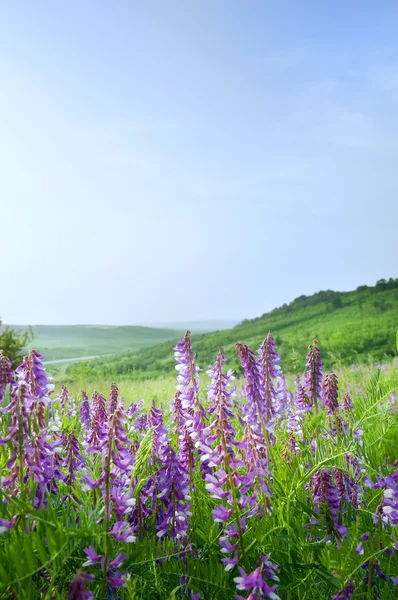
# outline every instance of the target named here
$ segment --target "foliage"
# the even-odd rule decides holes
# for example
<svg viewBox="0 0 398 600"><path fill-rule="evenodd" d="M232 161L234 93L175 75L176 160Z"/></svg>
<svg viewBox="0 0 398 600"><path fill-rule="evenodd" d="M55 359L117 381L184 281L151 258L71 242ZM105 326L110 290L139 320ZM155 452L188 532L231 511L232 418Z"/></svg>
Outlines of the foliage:
<svg viewBox="0 0 398 600"><path fill-rule="evenodd" d="M29 328L24 331L19 331L8 327L2 328L2 323L0 319L0 351L2 351L4 356L8 357L11 362L13 367L16 367L19 363L25 348L33 339L33 331Z"/></svg>

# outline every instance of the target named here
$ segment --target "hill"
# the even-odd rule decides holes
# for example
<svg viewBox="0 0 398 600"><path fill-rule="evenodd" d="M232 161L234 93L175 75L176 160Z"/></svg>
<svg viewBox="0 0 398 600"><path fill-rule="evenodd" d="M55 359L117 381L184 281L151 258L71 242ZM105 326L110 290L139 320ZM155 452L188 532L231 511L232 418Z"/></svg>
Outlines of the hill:
<svg viewBox="0 0 398 600"><path fill-rule="evenodd" d="M57 360L88 356L113 354L136 350L161 343L167 340L176 340L184 331L178 330L137 326L107 326L85 325L62 326L52 325L36 325L32 327L34 338L30 346L36 349L44 355L46 360ZM28 330L26 326L9 326L21 330Z"/></svg>
<svg viewBox="0 0 398 600"><path fill-rule="evenodd" d="M218 349L222 348L229 360L230 366L240 373L240 366L234 344L238 339L257 349L269 330L273 333L279 348L285 370L294 371L302 369L308 344L316 337L319 341L326 367L337 361L345 365L357 362L379 361L396 355L396 334L398 327L398 279L380 280L375 286L361 286L350 292L321 291L311 296L302 296L255 319L246 320L229 330L192 336L192 341L199 365L205 368L214 361ZM70 366L66 372L70 378L102 377L119 379L124 377L141 378L157 377L168 372L174 372L173 343L168 341L159 345L132 353Z"/></svg>

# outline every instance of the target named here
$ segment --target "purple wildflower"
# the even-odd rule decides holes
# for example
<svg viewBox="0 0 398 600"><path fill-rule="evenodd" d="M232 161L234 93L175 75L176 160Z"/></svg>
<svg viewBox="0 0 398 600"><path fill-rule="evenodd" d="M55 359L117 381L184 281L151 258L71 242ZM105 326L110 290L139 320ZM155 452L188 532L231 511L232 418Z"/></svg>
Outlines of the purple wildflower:
<svg viewBox="0 0 398 600"><path fill-rule="evenodd" d="M83 570L79 569L76 574L71 581L68 594L68 598L72 600L94 600L94 594L86 589L86 582L90 582L94 581L94 576L86 573Z"/></svg>
<svg viewBox="0 0 398 600"><path fill-rule="evenodd" d="M166 535L174 540L180 539L186 537L189 525L190 510L191 506L189 493L190 489L189 475L179 461L175 453L169 443L162 457L162 465L157 476L157 487L158 509L156 529L158 538Z"/></svg>
<svg viewBox="0 0 398 600"><path fill-rule="evenodd" d="M374 483L367 477L364 481L365 486L375 489L384 489L384 494L374 516L375 523L377 522L380 514L384 523L389 523L394 526L398 523L398 470L396 472L383 478L384 477L378 477L376 483Z"/></svg>
<svg viewBox="0 0 398 600"><path fill-rule="evenodd" d="M253 424L262 426L264 437L266 439L267 409L265 402L265 396L264 381L262 373L262 367L254 352L245 344L238 342L234 345L237 349L244 371L247 384L246 388L247 400L247 404L244 411L247 413L247 420Z"/></svg>
<svg viewBox="0 0 398 600"><path fill-rule="evenodd" d="M110 415L113 415L118 405L118 395L119 397L118 389L115 383L113 381L111 384L110 394L109 411Z"/></svg>
<svg viewBox="0 0 398 600"><path fill-rule="evenodd" d="M352 580L350 580L337 594L333 595L331 600L350 600L354 594L354 584Z"/></svg>
<svg viewBox="0 0 398 600"><path fill-rule="evenodd" d="M67 473L66 477L65 482L69 488L69 493L72 494L72 489L76 476L78 470L81 470L85 462L85 460L81 455L79 451L79 443L77 439L73 433L63 434L62 437L66 453L65 466Z"/></svg>
<svg viewBox="0 0 398 600"><path fill-rule="evenodd" d="M313 476L311 480L312 484L313 500L315 508L315 512L320 515L322 511L325 518L327 529L329 533L333 533L339 543L346 532L346 528L339 524L339 511L340 503L337 489L333 484L331 475L328 469L319 469Z"/></svg>
<svg viewBox="0 0 398 600"><path fill-rule="evenodd" d="M91 411L90 406L86 392L83 390L81 391L82 401L80 409L80 413L81 421L85 429L89 429L91 425Z"/></svg>
<svg viewBox="0 0 398 600"><path fill-rule="evenodd" d="M277 585L270 586L266 581L266 577L276 581L280 581L276 573L280 569L277 565L270 562L269 556L261 556L261 564L251 573L247 575L243 568L239 567L240 576L234 578L238 591L250 591L250 595L246 597L238 595L234 595L236 600L258 600L266 598L270 598L272 600L281 600L275 592Z"/></svg>
<svg viewBox="0 0 398 600"><path fill-rule="evenodd" d="M271 333L269 332L262 344L259 350L260 359L259 360L264 388L265 406L265 419L267 423L275 416L278 410L279 397L284 393L283 385L277 392L274 382L280 375L280 368L278 364L280 360L275 341Z"/></svg>
<svg viewBox="0 0 398 600"><path fill-rule="evenodd" d="M201 431L204 426L206 417L206 412L199 399L199 373L200 369L195 365L195 356L192 352L192 349L189 330L177 344L174 348L175 352L174 356L177 363L175 367L178 372L177 379L177 389L181 394L181 398L182 408L187 411L192 418L192 423L190 427L190 433L193 441L200 439Z"/></svg>
<svg viewBox="0 0 398 600"><path fill-rule="evenodd" d="M24 357L21 365L16 369L16 373L18 380L26 385L29 395L46 403L46 404L50 402L48 395L50 393L54 390L54 386L51 382L52 378L48 377L42 362L45 358L33 349L30 354Z"/></svg>
<svg viewBox="0 0 398 600"><path fill-rule="evenodd" d="M126 587L123 577L127 574L120 572L119 568L127 557L123 552L119 553L113 561L107 560L106 569L104 569L105 565L105 561L103 555L98 555L93 547L90 547L83 550L88 558L82 565L84 567L93 565L97 568L100 568L102 572L106 572L108 591L112 598L119 587Z"/></svg>
<svg viewBox="0 0 398 600"><path fill-rule="evenodd" d="M10 530L14 527L17 522L19 518L19 515L15 515L11 520L1 519L0 520L0 535L5 532Z"/></svg>
<svg viewBox="0 0 398 600"><path fill-rule="evenodd" d="M353 405L351 399L348 394L349 393L345 393L342 398L341 401L341 407L345 412L349 412L353 410Z"/></svg>
<svg viewBox="0 0 398 600"><path fill-rule="evenodd" d="M305 383L310 402L310 407L315 406L315 410L318 411L318 402L321 396L322 366L322 362L317 340L315 339L312 344L308 348L307 361L306 365L308 368L305 379Z"/></svg>
<svg viewBox="0 0 398 600"><path fill-rule="evenodd" d="M327 414L330 416L334 415L338 409L339 406L338 401L338 380L336 374L327 374L324 379L322 387L323 393L324 403L328 410Z"/></svg>

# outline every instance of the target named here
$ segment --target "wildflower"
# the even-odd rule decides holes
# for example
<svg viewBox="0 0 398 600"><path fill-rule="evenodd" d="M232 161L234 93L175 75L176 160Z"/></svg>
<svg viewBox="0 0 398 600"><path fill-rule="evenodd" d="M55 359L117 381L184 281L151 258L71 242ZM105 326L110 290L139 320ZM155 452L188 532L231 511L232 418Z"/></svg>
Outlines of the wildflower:
<svg viewBox="0 0 398 600"><path fill-rule="evenodd" d="M192 352L190 333L188 330L184 337L177 344L174 348L175 352L174 356L177 363L175 368L178 372L177 379L177 389L181 394L182 407L187 410L192 417L195 417L194 421L196 426L196 433L204 424L206 416L206 412L199 400L199 374L200 370L195 364L195 356Z"/></svg>
<svg viewBox="0 0 398 600"><path fill-rule="evenodd" d="M33 349L30 354L24 357L21 365L15 370L19 381L24 383L29 395L37 399L41 400L47 404L50 402L49 394L54 390L54 386L51 382L52 378L47 376L45 369L42 363L44 357Z"/></svg>
<svg viewBox="0 0 398 600"><path fill-rule="evenodd" d="M90 427L91 423L91 411L90 406L86 392L83 389L81 392L82 397L82 401L80 409L80 413L81 421L84 427L87 429Z"/></svg>
<svg viewBox="0 0 398 600"><path fill-rule="evenodd" d="M328 469L320 469L313 475L312 480L313 501L315 508L315 513L320 514L322 510L325 517L327 529L329 533L334 533L338 541L341 541L343 535L345 535L347 530L344 526L339 524L339 508L340 504L336 487L333 485L331 475Z"/></svg>
<svg viewBox="0 0 398 600"><path fill-rule="evenodd" d="M342 398L341 401L341 407L345 412L349 412L353 410L353 405L351 399L348 394L349 393L345 393Z"/></svg>
<svg viewBox="0 0 398 600"><path fill-rule="evenodd" d="M0 520L0 534L10 530L14 527L17 522L19 518L19 515L15 515L11 520L1 519Z"/></svg>
<svg viewBox="0 0 398 600"><path fill-rule="evenodd" d="M321 396L322 366L322 362L317 340L315 339L312 344L308 347L307 360L306 365L308 368L305 379L306 390L307 390L310 403L310 407L315 406L315 410L318 411L318 402Z"/></svg>
<svg viewBox="0 0 398 600"><path fill-rule="evenodd" d="M122 577L125 577L125 573L120 572L119 568L127 557L123 552L119 553L112 562L108 556L107 564L106 567L103 555L98 555L93 547L89 547L84 550L84 552L88 558L83 564L82 567L90 566L94 566L101 569L102 573L106 571L106 579L109 593L114 595L115 591L120 587L127 587Z"/></svg>
<svg viewBox="0 0 398 600"><path fill-rule="evenodd" d="M338 382L336 374L327 374L324 379L322 387L323 391L324 403L328 410L327 414L330 416L334 415L338 409Z"/></svg>
<svg viewBox="0 0 398 600"><path fill-rule="evenodd" d="M352 580L350 580L338 593L332 596L331 600L350 600L354 594L354 584Z"/></svg>
<svg viewBox="0 0 398 600"><path fill-rule="evenodd" d="M109 408L109 412L111 416L113 415L118 405L118 389L115 383L113 381L111 384L110 397Z"/></svg>
<svg viewBox="0 0 398 600"><path fill-rule="evenodd" d="M259 361L264 387L264 395L266 411L265 418L268 423L276 414L279 408L278 404L279 398L284 392L284 387L280 388L277 392L273 381L280 377L280 368L278 364L280 360L275 341L271 333L269 332L262 344L259 350L260 357Z"/></svg>
<svg viewBox="0 0 398 600"><path fill-rule="evenodd" d="M94 600L94 594L86 589L86 583L87 581L91 582L94 581L94 576L86 573L83 570L79 569L74 577L71 581L68 594L68 598L72 600Z"/></svg>
<svg viewBox="0 0 398 600"><path fill-rule="evenodd" d="M281 600L275 592L277 585L270 586L266 581L266 577L275 581L280 581L275 572L279 571L279 567L269 561L269 555L267 556L261 556L261 564L251 573L247 575L243 568L239 567L240 576L234 578L234 581L238 590L250 591L249 596L245 599L245 597L239 595L235 595L236 600L257 600L268 598L272 600Z"/></svg>
<svg viewBox="0 0 398 600"><path fill-rule="evenodd" d="M245 374L247 384L246 386L247 404L245 408L246 420L253 424L262 426L265 435L266 423L268 426L267 415L267 408L265 402L265 394L264 381L262 373L262 367L254 352L245 344L239 342L235 343Z"/></svg>
<svg viewBox="0 0 398 600"><path fill-rule="evenodd" d="M157 533L158 537L168 536L175 540L186 537L189 526L190 509L191 507L189 491L189 475L179 461L172 447L168 444L165 452L162 458L162 465L159 471L156 484L157 486L158 509L156 525Z"/></svg>

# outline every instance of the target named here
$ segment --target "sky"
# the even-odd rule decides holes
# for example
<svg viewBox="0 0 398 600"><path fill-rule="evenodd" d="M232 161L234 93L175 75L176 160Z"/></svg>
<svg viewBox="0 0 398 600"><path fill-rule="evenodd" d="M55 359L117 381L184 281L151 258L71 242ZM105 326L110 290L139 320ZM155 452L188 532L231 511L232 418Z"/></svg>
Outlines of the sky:
<svg viewBox="0 0 398 600"><path fill-rule="evenodd" d="M0 316L6 324L131 324L208 319L239 319L255 317L299 296L323 289L346 290L398 275L398 10L396 2L293 0L183 0L31 2L0 0Z"/></svg>

